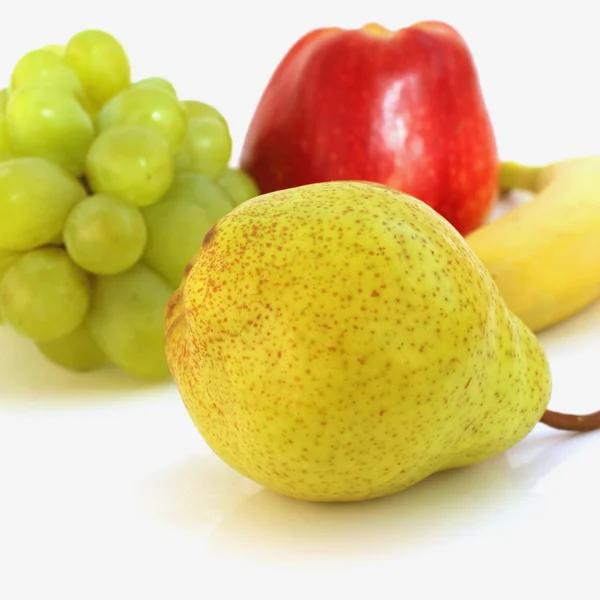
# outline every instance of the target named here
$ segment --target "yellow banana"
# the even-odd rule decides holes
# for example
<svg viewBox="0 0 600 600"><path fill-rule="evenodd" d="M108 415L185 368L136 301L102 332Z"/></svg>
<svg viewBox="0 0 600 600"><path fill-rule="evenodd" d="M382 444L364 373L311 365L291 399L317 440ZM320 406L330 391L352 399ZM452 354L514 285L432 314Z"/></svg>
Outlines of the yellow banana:
<svg viewBox="0 0 600 600"><path fill-rule="evenodd" d="M501 170L501 186L503 190L522 189L534 192L534 196L517 208L468 235L467 242L490 272L510 309L516 314L535 332L562 321L578 312L600 298L600 155L570 159L542 167L527 167L512 163L503 163Z"/></svg>

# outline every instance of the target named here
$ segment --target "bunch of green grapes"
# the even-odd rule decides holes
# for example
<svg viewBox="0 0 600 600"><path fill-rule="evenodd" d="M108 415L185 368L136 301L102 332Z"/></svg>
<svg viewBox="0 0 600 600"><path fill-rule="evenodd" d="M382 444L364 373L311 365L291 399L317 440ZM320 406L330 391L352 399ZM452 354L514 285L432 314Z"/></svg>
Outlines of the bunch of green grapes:
<svg viewBox="0 0 600 600"><path fill-rule="evenodd" d="M93 370L111 364L141 378L160 379L169 377L164 348L164 309L208 230L228 212L260 192L249 175L231 165L232 142L228 125L220 112L204 102L180 100L172 84L159 76L132 82L129 58L121 45L112 35L96 29L76 33L64 46L49 46L29 52L15 64L8 87L0 91L0 321L34 342L39 351L52 362L75 371Z"/></svg>

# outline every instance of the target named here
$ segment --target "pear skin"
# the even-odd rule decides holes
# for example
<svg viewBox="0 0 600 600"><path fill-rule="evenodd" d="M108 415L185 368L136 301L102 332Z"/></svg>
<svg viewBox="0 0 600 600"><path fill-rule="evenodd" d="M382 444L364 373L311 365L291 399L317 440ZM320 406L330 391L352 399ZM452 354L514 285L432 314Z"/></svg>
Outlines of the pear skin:
<svg viewBox="0 0 600 600"><path fill-rule="evenodd" d="M551 380L546 355L534 335L507 309L490 275L455 229L425 203L384 186L361 182L327 182L279 191L254 198L234 209L210 230L167 309L167 354L171 371L193 422L214 452L243 475L276 492L310 501L358 501L396 493L441 470L469 465L505 451L526 436L542 416L550 398Z"/></svg>

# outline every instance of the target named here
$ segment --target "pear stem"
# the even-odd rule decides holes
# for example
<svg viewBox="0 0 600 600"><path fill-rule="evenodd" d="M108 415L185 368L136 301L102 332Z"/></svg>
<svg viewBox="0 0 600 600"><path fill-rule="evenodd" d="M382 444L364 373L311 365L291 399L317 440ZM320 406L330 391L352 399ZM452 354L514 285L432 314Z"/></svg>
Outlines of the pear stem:
<svg viewBox="0 0 600 600"><path fill-rule="evenodd" d="M541 175L545 167L523 165L519 163L510 161L500 163L499 186L501 192L506 192L515 189L533 192L540 192L541 182Z"/></svg>
<svg viewBox="0 0 600 600"><path fill-rule="evenodd" d="M550 410L546 410L541 419L540 422L552 428L568 431L574 431L583 432L595 430L600 428L600 411L584 415L578 415L561 413Z"/></svg>

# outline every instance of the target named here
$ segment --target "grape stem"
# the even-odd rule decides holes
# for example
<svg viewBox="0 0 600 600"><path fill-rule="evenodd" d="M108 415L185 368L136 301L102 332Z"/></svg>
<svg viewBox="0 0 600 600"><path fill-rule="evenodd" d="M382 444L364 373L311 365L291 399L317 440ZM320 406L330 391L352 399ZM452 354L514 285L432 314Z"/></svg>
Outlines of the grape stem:
<svg viewBox="0 0 600 600"><path fill-rule="evenodd" d="M550 410L546 410L541 419L540 422L550 427L561 430L583 432L595 430L600 428L600 411L584 415L580 415L561 413Z"/></svg>

